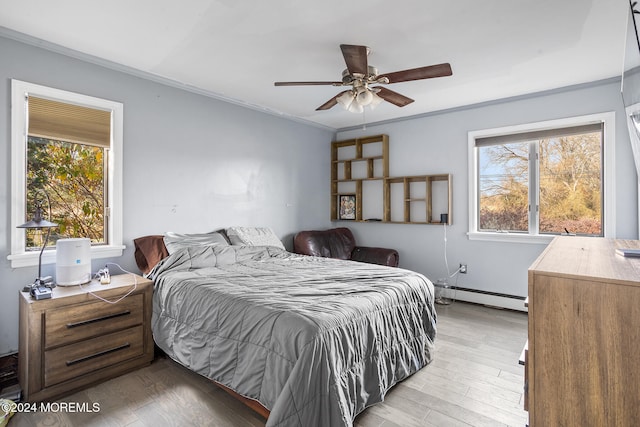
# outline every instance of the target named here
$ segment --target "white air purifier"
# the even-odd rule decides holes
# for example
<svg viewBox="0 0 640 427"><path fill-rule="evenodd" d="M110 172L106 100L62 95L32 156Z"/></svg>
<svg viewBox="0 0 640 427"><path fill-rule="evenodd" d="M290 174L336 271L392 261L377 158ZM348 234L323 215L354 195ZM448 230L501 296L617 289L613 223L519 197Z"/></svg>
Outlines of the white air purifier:
<svg viewBox="0 0 640 427"><path fill-rule="evenodd" d="M70 238L66 239L59 239L56 243L56 284L59 286L69 286L87 283L91 280L91 243L89 238Z"/></svg>

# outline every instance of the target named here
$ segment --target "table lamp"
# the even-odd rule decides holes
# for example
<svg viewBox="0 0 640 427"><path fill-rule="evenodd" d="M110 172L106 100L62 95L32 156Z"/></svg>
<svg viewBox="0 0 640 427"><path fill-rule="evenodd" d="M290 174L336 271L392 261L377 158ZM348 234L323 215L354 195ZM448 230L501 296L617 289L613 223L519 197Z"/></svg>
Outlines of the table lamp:
<svg viewBox="0 0 640 427"><path fill-rule="evenodd" d="M42 257L43 252L47 244L51 229L52 228L57 226L58 224L43 219L42 212L42 200L36 200L35 203L36 207L33 219L21 225L17 226L17 228L33 229L39 229L46 228L47 230L46 236L40 250L38 268L38 275L33 284L25 286L26 287L22 290L26 292L28 291L35 297L33 292L37 287L42 286L54 287L52 281L42 277L41 273ZM49 217L51 216L50 209L50 201L48 196L43 190L42 192L46 197L49 204Z"/></svg>

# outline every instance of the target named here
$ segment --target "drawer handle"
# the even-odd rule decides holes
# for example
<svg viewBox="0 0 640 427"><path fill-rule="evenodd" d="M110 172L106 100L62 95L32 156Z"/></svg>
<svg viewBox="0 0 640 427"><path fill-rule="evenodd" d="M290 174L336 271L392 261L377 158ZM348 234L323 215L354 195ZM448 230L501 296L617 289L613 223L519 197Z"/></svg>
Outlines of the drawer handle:
<svg viewBox="0 0 640 427"><path fill-rule="evenodd" d="M130 343L125 343L125 344L109 349L87 356L70 361L66 361L66 365L69 366L80 363L99 357L118 351L126 349L130 347Z"/></svg>
<svg viewBox="0 0 640 427"><path fill-rule="evenodd" d="M98 322L131 314L131 310L127 310L122 312L108 315L100 317L73 323L69 323L65 326L68 328L72 328L86 325Z"/></svg>

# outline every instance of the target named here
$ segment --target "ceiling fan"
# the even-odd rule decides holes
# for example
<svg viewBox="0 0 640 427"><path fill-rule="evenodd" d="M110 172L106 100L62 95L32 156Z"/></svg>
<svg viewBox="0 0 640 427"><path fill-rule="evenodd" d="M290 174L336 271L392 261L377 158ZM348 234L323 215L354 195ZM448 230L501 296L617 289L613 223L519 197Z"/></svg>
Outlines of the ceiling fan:
<svg viewBox="0 0 640 427"><path fill-rule="evenodd" d="M452 75L450 63L445 63L388 73L379 75L376 68L368 64L367 57L370 52L370 48L366 46L341 44L340 47L347 67L342 73L342 81L274 82L275 86L321 85L344 86L352 86L351 89L341 92L317 108L316 111L329 109L339 103L348 110L354 112L362 112L365 105L370 105L372 109L384 100L402 108L415 100L381 86L370 86L378 84L387 84L440 77Z"/></svg>

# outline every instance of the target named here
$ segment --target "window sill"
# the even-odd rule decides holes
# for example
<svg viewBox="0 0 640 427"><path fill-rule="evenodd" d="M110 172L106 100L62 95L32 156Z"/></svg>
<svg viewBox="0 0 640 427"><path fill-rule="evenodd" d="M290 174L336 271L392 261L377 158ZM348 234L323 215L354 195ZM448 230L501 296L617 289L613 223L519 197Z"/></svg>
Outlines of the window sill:
<svg viewBox="0 0 640 427"><path fill-rule="evenodd" d="M548 244L558 235L535 235L515 233L484 232L469 232L467 233L469 240L471 240L505 242L515 243L538 244Z"/></svg>
<svg viewBox="0 0 640 427"><path fill-rule="evenodd" d="M39 251L30 251L21 253L8 255L7 259L11 261L11 268L16 268L32 266L38 266ZM107 245L103 246L93 246L91 249L91 255L92 259L109 258L122 256L123 252L126 247L122 245ZM54 264L56 261L56 250L45 250L42 255L42 264Z"/></svg>

